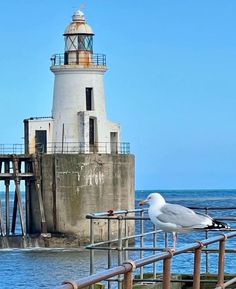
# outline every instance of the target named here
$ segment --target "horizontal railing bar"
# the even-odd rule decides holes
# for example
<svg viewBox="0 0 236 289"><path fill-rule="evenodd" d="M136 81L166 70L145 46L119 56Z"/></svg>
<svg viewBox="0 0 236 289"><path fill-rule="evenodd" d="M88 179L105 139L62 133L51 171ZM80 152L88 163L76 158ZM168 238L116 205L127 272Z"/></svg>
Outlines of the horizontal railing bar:
<svg viewBox="0 0 236 289"><path fill-rule="evenodd" d="M77 285L77 289L83 288L96 283L117 275L122 274L123 274L132 270L132 265L128 263L109 269L105 270L105 271L94 274L87 277L82 278L78 281L75 281ZM69 283L69 281L66 281L62 283L64 283L68 282L67 284L63 284L62 286L56 288L59 289L73 289L73 288Z"/></svg>
<svg viewBox="0 0 236 289"><path fill-rule="evenodd" d="M166 251L166 248L164 247L126 247L122 247L122 251L153 251L162 252ZM108 250L115 251L121 249L118 247L100 247L93 246L95 247L87 246L86 249L92 250L96 249L97 250ZM212 254L220 252L216 249L204 248L202 249L203 253L212 253ZM236 249L227 249L226 248L225 253L236 253ZM183 253L192 254L193 250L189 250L187 251L181 253Z"/></svg>
<svg viewBox="0 0 236 289"><path fill-rule="evenodd" d="M139 278L135 278L132 280L136 283L145 282L149 283L160 282L160 283L163 282L163 279L159 279L147 278L149 279L144 278L140 279ZM171 279L169 280L173 283L192 283L193 281L193 279ZM199 282L204 283L217 283L217 280L215 279L203 279L203 278L199 280L201 281ZM104 279L104 281L117 282L120 280L117 278L110 278L108 279ZM162 273L158 272L157 275L161 275ZM178 273L177 274L178 276Z"/></svg>
<svg viewBox="0 0 236 289"><path fill-rule="evenodd" d="M142 279L134 278L133 281L137 283L140 282L140 281L149 283L154 282L163 282L163 279ZM194 281L191 279L171 279L170 281L173 283L191 283ZM217 283L217 280L213 279L200 279L200 282L203 283ZM115 281L114 279L111 281ZM219 287L219 288L223 289L220 287Z"/></svg>
<svg viewBox="0 0 236 289"><path fill-rule="evenodd" d="M154 230L156 231L152 231L141 234L133 235L126 237L121 238L122 242L123 241L136 238L143 236L145 236L153 234L163 232L160 230ZM116 242L118 242L119 239L111 239L113 240L109 240L96 243L91 244L86 246L86 249L91 249L93 247L102 245L106 244L110 244Z"/></svg>
<svg viewBox="0 0 236 289"><path fill-rule="evenodd" d="M123 214L143 212L147 212L149 210L147 209L136 209L132 210L128 210L114 211L113 210L112 215L108 215L112 213L107 212L103 212L88 214L87 213L86 218L90 219L92 218L97 219L95 218L107 217L111 218L112 216L113 220L118 214ZM190 207L192 206L188 207L191 209L198 210L205 210L209 211L214 210L236 210L236 207ZM142 218L146 219L147 218L148 220L148 216L141 217L137 216L130 217L128 216L123 216L123 219L128 219L132 220L132 218L137 219L142 219ZM228 220L228 218L226 217L214 217L218 220L220 219L224 220ZM236 217L230 217L228 217L233 219L231 220L236 220Z"/></svg>
<svg viewBox="0 0 236 289"><path fill-rule="evenodd" d="M140 247L136 248L132 247L123 247L122 250L127 251L139 251L143 250L144 251L158 251L162 252L167 250L166 249L165 247L151 247L153 248L147 247ZM203 253L208 253L212 254L217 253L220 251L216 249L206 248L204 248L202 249ZM236 249L227 249L226 248L225 253L236 253ZM191 254L193 253L193 250L189 250L187 251L182 253L186 253ZM108 250L111 247L107 247Z"/></svg>
<svg viewBox="0 0 236 289"><path fill-rule="evenodd" d="M123 216L119 215L115 216L116 215L112 216L98 216L86 215L86 218L89 219L101 219L108 220L106 219L118 220L122 218L124 220L149 220L151 219L147 216L148 217L134 216L131 217L127 216ZM217 217L214 219L218 220L221 220L236 221L236 217L232 217L231 216L227 217ZM202 230L200 229L195 229L198 230ZM212 232L212 229L211 230Z"/></svg>
<svg viewBox="0 0 236 289"><path fill-rule="evenodd" d="M215 288L216 289L222 289L227 287L235 283L236 283L236 277L235 277L230 280L226 282L222 285Z"/></svg>

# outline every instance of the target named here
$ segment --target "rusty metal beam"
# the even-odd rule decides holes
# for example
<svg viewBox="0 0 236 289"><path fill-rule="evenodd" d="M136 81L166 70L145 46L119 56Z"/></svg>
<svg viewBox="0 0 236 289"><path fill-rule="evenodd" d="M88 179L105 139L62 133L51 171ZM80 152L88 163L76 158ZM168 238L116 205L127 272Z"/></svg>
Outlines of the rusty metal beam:
<svg viewBox="0 0 236 289"><path fill-rule="evenodd" d="M5 212L6 230L6 235L8 236L10 232L10 180L5 180ZM4 165L5 173L9 173L10 169L10 163L9 161L5 161Z"/></svg>
<svg viewBox="0 0 236 289"><path fill-rule="evenodd" d="M219 242L219 249L218 266L218 281L217 286L222 286L224 283L224 273L225 257L225 246L226 238L228 238L224 235L225 236L224 239Z"/></svg>
<svg viewBox="0 0 236 289"><path fill-rule="evenodd" d="M170 289L171 287L171 264L173 253L174 252L169 251L169 257L164 259L163 262L163 289Z"/></svg>
<svg viewBox="0 0 236 289"><path fill-rule="evenodd" d="M2 204L1 197L0 199L0 225L2 237L3 236L7 235L6 234L4 223L3 213Z"/></svg>
<svg viewBox="0 0 236 289"><path fill-rule="evenodd" d="M18 158L13 158L13 167L14 175L15 189L15 193L17 196L17 198L14 198L17 200L19 207L20 219L22 230L23 236L26 236L26 228L24 220L24 213L21 196L20 189L19 169L19 165L18 160L19 162ZM16 220L16 215L15 218Z"/></svg>
<svg viewBox="0 0 236 289"><path fill-rule="evenodd" d="M194 265L193 282L193 289L200 289L200 276L201 270L200 272L201 266L201 255L202 249L204 245L200 242L199 243L199 247L195 249L194 256Z"/></svg>

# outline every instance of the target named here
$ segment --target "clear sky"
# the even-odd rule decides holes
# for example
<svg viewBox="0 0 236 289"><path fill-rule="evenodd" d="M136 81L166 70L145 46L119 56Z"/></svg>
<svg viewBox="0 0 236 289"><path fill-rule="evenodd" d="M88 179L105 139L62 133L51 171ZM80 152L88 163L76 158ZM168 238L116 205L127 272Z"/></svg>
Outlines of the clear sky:
<svg viewBox="0 0 236 289"><path fill-rule="evenodd" d="M92 27L95 33L94 44L94 52L106 54L109 70L105 76L107 112L110 120L121 123L122 129L122 140L130 142L132 151L136 159L136 189L236 188L236 39L235 35L236 25L236 0L148 0L144 1L134 0L88 0L83 2L72 0L12 0L0 2L0 31L1 35L0 56L1 63L0 78L0 92L1 96L0 113L0 144L23 142L23 119L33 116L50 116L52 107L53 75L50 71L50 56L55 53L61 53L64 49L64 40L62 35L66 26L70 23L73 12L85 3L84 13L87 21Z"/></svg>

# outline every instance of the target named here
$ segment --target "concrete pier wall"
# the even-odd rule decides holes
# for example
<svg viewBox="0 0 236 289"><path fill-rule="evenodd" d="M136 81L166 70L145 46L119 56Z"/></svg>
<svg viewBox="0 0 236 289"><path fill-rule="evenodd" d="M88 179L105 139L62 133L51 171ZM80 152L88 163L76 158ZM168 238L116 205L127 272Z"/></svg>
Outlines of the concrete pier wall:
<svg viewBox="0 0 236 289"><path fill-rule="evenodd" d="M134 155L115 155L109 154L105 155L95 154L62 154L50 155L44 154L41 160L42 194L47 224L48 232L52 233L73 234L77 235L80 243L87 243L89 240L89 221L84 217L89 213L112 210L125 210L134 208ZM31 229L32 233L39 233L41 229L41 225L39 215L39 211L36 198L31 197ZM96 239L103 239L106 235L105 223L101 221L98 225L95 234ZM117 229L113 227L113 234L116 234ZM129 229L134 230L132 224Z"/></svg>

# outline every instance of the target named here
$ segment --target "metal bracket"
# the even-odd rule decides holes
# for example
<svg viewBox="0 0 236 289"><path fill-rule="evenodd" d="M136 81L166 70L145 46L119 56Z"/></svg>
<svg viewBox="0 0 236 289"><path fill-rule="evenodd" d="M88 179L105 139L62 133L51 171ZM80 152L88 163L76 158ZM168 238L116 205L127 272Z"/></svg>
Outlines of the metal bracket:
<svg viewBox="0 0 236 289"><path fill-rule="evenodd" d="M205 245L200 241L196 240L195 242L199 244L201 246L198 248L196 249L201 249L205 247Z"/></svg>
<svg viewBox="0 0 236 289"><path fill-rule="evenodd" d="M135 262L131 260L128 260L124 262L123 265L126 265L127 264L132 266L132 270L130 271L134 272L136 270L136 266Z"/></svg>

